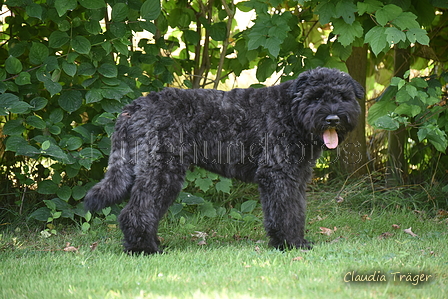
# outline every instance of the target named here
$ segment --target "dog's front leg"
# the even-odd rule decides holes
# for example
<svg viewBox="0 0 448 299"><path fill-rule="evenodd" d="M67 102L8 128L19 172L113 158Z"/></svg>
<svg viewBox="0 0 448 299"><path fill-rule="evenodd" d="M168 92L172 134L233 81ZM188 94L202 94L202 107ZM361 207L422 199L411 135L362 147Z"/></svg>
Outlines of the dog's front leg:
<svg viewBox="0 0 448 299"><path fill-rule="evenodd" d="M264 222L265 228L270 239L270 245L282 250L286 248L311 248L311 244L304 238L306 215L306 183L309 174L305 171L302 175L305 177L295 179L282 170L271 171L259 171L258 178L260 196L264 214Z"/></svg>

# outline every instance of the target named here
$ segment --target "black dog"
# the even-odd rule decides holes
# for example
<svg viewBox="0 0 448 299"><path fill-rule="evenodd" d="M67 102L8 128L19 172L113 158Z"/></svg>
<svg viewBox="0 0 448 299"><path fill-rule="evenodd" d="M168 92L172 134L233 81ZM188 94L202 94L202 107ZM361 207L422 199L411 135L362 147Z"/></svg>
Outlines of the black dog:
<svg viewBox="0 0 448 299"><path fill-rule="evenodd" d="M271 87L256 89L234 89L228 92L215 90L185 90L170 88L137 99L124 108L116 123L108 169L104 179L92 188L85 197L85 207L89 210L98 210L121 201L130 193L130 200L119 216L120 226L124 234L125 250L131 252L160 253L157 233L159 222L182 188L186 171L193 164L227 177L258 183L264 214L264 224L272 246L277 248L296 247L309 248L310 244L304 239L306 200L306 185L310 178L315 161L323 150L336 148L350 130L354 129L361 109L356 99L364 96L364 89L347 74L334 69L318 68L303 73L296 79Z"/></svg>

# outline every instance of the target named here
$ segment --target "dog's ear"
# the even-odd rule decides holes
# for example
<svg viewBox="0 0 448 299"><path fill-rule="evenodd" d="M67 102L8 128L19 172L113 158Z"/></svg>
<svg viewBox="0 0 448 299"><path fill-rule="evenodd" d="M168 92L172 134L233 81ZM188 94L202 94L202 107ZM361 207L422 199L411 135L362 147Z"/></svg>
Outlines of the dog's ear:
<svg viewBox="0 0 448 299"><path fill-rule="evenodd" d="M304 90L304 89L309 78L309 72L307 71L302 73L301 73L294 83L293 93L296 94Z"/></svg>
<svg viewBox="0 0 448 299"><path fill-rule="evenodd" d="M352 86L353 86L356 98L361 99L364 97L365 93L365 91L361 84L359 84L356 80L352 79Z"/></svg>

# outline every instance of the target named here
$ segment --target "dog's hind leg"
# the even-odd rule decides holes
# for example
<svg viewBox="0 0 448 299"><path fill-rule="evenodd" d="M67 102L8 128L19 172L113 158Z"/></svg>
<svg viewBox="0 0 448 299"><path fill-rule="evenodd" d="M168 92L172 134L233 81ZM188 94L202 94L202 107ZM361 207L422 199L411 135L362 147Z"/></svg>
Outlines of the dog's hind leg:
<svg viewBox="0 0 448 299"><path fill-rule="evenodd" d="M124 244L125 250L129 253L136 253L143 252L147 254L156 253L160 253L159 244L160 243L157 236L158 226L160 220L173 202L182 188L187 167L181 164L169 163L158 163L157 161L156 165L149 165L146 167L140 167L135 179L131 192L130 200L119 216L120 227L124 235Z"/></svg>

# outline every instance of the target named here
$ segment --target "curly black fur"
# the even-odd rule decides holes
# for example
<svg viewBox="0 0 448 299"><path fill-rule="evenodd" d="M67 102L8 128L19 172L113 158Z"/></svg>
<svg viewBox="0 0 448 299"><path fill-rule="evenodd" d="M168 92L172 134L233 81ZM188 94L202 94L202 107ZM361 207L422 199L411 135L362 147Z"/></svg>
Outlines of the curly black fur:
<svg viewBox="0 0 448 299"><path fill-rule="evenodd" d="M304 237L306 201L306 185L310 178L315 160L326 147L323 135L329 129L336 130L339 142L355 127L361 109L356 99L364 96L364 89L347 74L334 69L318 68L303 73L296 79L271 87L256 89L234 89L227 92L215 90L185 90L170 88L137 99L124 108L116 123L108 169L104 179L92 188L85 197L84 205L91 212L120 202L130 193L130 200L119 216L120 226L124 234L125 250L131 252L160 253L157 235L158 223L181 190L187 169L193 164L227 177L258 183L264 215L264 224L272 246L282 249L286 247L311 247Z"/></svg>

